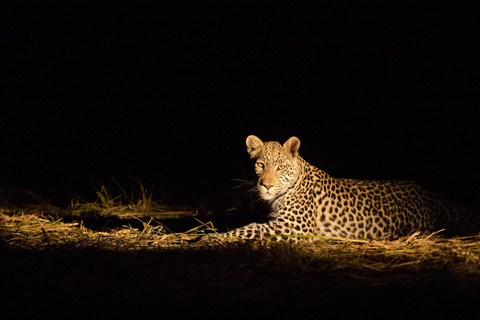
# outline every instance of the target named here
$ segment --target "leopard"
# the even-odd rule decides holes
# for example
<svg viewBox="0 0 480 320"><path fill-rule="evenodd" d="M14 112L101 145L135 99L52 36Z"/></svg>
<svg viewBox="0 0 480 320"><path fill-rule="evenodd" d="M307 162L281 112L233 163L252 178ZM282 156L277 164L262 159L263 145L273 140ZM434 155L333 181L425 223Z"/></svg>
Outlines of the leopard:
<svg viewBox="0 0 480 320"><path fill-rule="evenodd" d="M449 235L456 235L459 229L471 228L470 233L475 235L478 231L478 214L475 224L465 216L465 209L457 205L448 202L438 195L415 183L407 180L362 180L335 178L304 160L299 154L300 140L295 136L290 137L283 145L277 141L264 142L255 135L249 135L246 140L247 151L252 161L257 179L255 188L260 198L267 202L271 209L266 222L254 222L245 226L223 233L212 233L203 238L207 241L226 239L289 241L316 240L324 238L357 239L399 238L414 234L432 234L442 230Z"/></svg>

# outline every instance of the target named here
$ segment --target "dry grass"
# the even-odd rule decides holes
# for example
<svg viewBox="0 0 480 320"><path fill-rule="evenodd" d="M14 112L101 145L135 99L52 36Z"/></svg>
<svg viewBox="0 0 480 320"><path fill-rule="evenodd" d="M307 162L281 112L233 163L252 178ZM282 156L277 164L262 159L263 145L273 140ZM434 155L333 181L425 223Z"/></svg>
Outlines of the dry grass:
<svg viewBox="0 0 480 320"><path fill-rule="evenodd" d="M146 220L138 218L144 227L135 228L125 224L117 228L97 231L85 227L82 221L64 222L60 219L44 215L44 211L38 214L19 212L14 213L0 210L0 238L5 245L13 249L52 249L59 248L82 249L91 248L120 251L138 251L166 249L209 250L220 250L230 264L236 264L240 269L242 265L262 267L267 265L273 269L305 272L327 270L331 272L343 272L354 270L358 276L370 272L404 271L415 272L427 270L447 270L456 274L480 276L480 242L478 237L446 239L434 234L425 237L418 234L393 241L384 240L362 241L326 238L315 242L298 245L260 241L256 242L227 242L216 244L207 244L195 242L198 237L214 229L212 224L199 222L197 227L181 233L172 232L160 222L151 217Z"/></svg>
<svg viewBox="0 0 480 320"><path fill-rule="evenodd" d="M279 270L290 270L303 273L323 271L330 273L344 274L354 277L364 277L373 274L417 273L427 271L440 271L461 276L480 277L480 242L478 238L460 239L445 239L434 234L426 237L415 234L414 235L393 241L383 240L364 241L329 239L298 245L283 243L256 242L245 245L245 243L225 243L220 245L233 261L238 260L245 264L252 265L269 266Z"/></svg>
<svg viewBox="0 0 480 320"><path fill-rule="evenodd" d="M148 222L142 221L144 229L134 228L129 225L123 225L119 228L97 231L86 228L82 222L65 223L60 219L23 213L11 215L0 212L0 237L10 248L37 249L61 247L78 248L96 248L110 250L142 250L183 245L186 241L199 236L204 230L212 227L210 223L202 224L183 233L172 233L162 224L153 218L149 218Z"/></svg>
<svg viewBox="0 0 480 320"><path fill-rule="evenodd" d="M264 241L250 242L226 242L215 244L200 243L196 241L199 237L215 230L213 224L199 221L197 226L184 232L173 232L165 226L164 218L191 216L195 214L185 208L173 208L152 200L152 194L140 184L140 192L129 194L121 188L118 196L113 196L103 186L97 193L97 200L91 204L77 199L66 210L41 202L21 208L6 204L0 205L0 240L4 246L14 249L53 249L57 248L84 249L90 248L120 251L141 251L161 249L214 250L220 251L232 263L261 266L268 265L274 268L305 272L325 270L342 272L355 269L361 273L370 272L402 271L417 272L430 269L445 270L462 275L480 276L480 237L457 238L447 239L437 234L423 236L418 233L398 240L354 240L327 238L318 241L296 245ZM98 230L86 227L83 222L86 217L93 219L99 218L108 219L114 217L120 220L119 226L111 229L103 228ZM132 221L136 222L134 227L130 226Z"/></svg>
<svg viewBox="0 0 480 320"><path fill-rule="evenodd" d="M159 311L178 317L181 311L205 314L210 312L217 316L219 311L235 314L247 310L262 311L251 306L268 306L264 314L271 317L273 311L283 317L289 311L292 318L312 314L322 308L322 314L352 318L371 310L375 318L431 318L434 307L449 320L460 314L473 318L477 317L478 286L480 282L480 237L445 239L439 233L426 236L418 234L392 241L384 240L362 241L329 238L298 244L271 241L204 243L196 241L199 237L214 230L213 224L198 222L197 226L184 232L172 232L167 226L171 220L163 220L162 212L173 212L168 207L142 197L128 200L123 196L111 197L103 188L94 203L75 201L67 210L43 203L20 207L0 204L0 271L5 305L13 318L31 318L41 313L23 307L26 298L45 308L42 314L52 314L56 309L60 319L66 314L59 306L82 313L82 318L96 318L107 304L109 313L117 311L118 318L125 318L125 307L135 303L133 318L137 317L139 308L158 317ZM114 219L114 228L101 227L104 222Z"/></svg>
<svg viewBox="0 0 480 320"><path fill-rule="evenodd" d="M146 189L139 181L139 190L128 192L117 184L118 189L115 197L104 185L96 192L97 198L94 202L87 202L80 199L72 200L70 206L65 209L54 206L44 201L34 194L28 191L15 192L34 200L36 204L30 204L19 207L4 199L0 207L0 237L9 247L29 249L36 249L61 247L80 248L96 248L110 250L128 250L151 249L168 246L183 245L186 241L205 233L205 230L214 228L208 223L204 224L199 221L199 226L182 233L173 233L163 224L158 220L192 216L193 212L187 208L167 206L160 201L153 201L153 192ZM84 220L107 219L110 218L124 220L119 228L96 230L84 226ZM133 227L128 223L133 220L142 224L141 228Z"/></svg>
<svg viewBox="0 0 480 320"><path fill-rule="evenodd" d="M160 201L153 200L153 191L145 188L141 182L138 182L139 189L136 193L134 190L128 192L116 183L119 190L117 195L113 195L104 185L96 192L97 198L95 202L87 202L80 199L71 200L71 205L68 212L73 216L81 218L89 217L109 217L114 216L120 218L143 217L157 217L161 219L175 217L191 215L191 212L185 208L174 207L165 205Z"/></svg>

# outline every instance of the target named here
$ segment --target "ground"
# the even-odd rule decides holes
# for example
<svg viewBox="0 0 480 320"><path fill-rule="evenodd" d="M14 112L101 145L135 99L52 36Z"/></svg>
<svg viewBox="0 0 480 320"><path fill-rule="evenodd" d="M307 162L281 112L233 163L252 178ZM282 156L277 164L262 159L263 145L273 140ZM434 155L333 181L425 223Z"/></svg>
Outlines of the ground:
<svg viewBox="0 0 480 320"><path fill-rule="evenodd" d="M262 316L312 316L316 314L335 316L373 315L387 319L411 317L434 319L474 316L480 294L478 290L479 279L453 277L447 272L402 272L365 274L360 277L354 272L335 272L334 267L320 272L308 272L274 271L245 266L226 267L229 263L213 251L191 252L171 252L134 254L96 251L54 251L46 252L12 251L4 249L2 253L2 313L9 315L9 319L24 319L48 314L50 318L121 318L143 314L154 316L177 315L200 316L207 314L221 317L257 313Z"/></svg>
<svg viewBox="0 0 480 320"><path fill-rule="evenodd" d="M8 315L8 319L23 319L48 315L49 319L96 318L124 318L144 316L163 317L167 315L201 317L207 315L222 317L257 315L261 317L330 316L337 318L347 318L371 315L387 319L402 318L419 318L446 319L475 316L480 295L478 274L455 273L452 267L424 264L411 268L415 263L398 264L398 268L374 270L360 264L346 267L343 263L321 257L306 264L300 260L296 266L292 261L281 262L286 249L303 258L297 248L269 248L263 245L256 249L252 245L244 244L229 248L221 247L185 248L132 252L95 249L50 249L36 250L14 249L3 246L1 250L0 274L2 303L2 313ZM257 256L263 255L265 250L279 251L265 259Z"/></svg>
<svg viewBox="0 0 480 320"><path fill-rule="evenodd" d="M197 241L205 232L211 232L212 223L191 225L196 217L159 220L161 215L181 214L182 210L168 211L150 205L148 210L158 209L154 217L143 214L126 219L132 213L117 206L121 218L107 217L84 219L74 216L58 218L47 214L52 208L35 207L34 212L0 209L0 310L5 319L47 318L52 319L164 318L170 316L177 318L235 317L276 318L316 318L320 317L359 318L370 316L385 319L425 318L442 319L477 317L480 296L480 242L478 237L446 239L439 233L427 235L416 234L392 241L383 239L366 241L326 238L313 243L293 244L263 241L245 242L201 243ZM180 233L183 222L190 230Z"/></svg>

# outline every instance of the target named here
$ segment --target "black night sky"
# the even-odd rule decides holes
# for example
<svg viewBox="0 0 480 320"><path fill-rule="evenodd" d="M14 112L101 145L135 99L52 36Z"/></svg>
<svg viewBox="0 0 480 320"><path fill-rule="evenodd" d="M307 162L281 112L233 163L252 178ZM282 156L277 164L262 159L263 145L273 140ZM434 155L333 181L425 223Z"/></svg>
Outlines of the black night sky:
<svg viewBox="0 0 480 320"><path fill-rule="evenodd" d="M5 1L0 7L1 41L0 190L30 190L54 202L68 202L71 197L95 195L94 188L112 182L111 176L123 183L134 176L147 185L154 183L172 203L187 203L238 184L229 179L245 178L242 170L250 167L244 140L251 133L263 139L284 141L294 134L303 142L299 153L308 161L334 176L363 179L410 179L453 195L460 201L473 202L479 193L480 164L478 135L479 77L480 13L463 1L175 1Z"/></svg>

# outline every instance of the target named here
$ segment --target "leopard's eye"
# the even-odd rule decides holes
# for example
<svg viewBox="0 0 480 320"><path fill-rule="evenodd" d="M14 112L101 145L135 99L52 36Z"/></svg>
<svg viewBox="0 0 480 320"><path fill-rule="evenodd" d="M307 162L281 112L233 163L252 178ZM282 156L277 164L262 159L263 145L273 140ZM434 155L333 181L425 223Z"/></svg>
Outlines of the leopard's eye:
<svg viewBox="0 0 480 320"><path fill-rule="evenodd" d="M263 162L257 162L256 165L258 167L261 169L264 169L265 166Z"/></svg>
<svg viewBox="0 0 480 320"><path fill-rule="evenodd" d="M278 165L277 167L277 171L278 169L280 171L285 169L287 167L284 165Z"/></svg>

